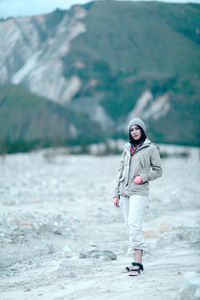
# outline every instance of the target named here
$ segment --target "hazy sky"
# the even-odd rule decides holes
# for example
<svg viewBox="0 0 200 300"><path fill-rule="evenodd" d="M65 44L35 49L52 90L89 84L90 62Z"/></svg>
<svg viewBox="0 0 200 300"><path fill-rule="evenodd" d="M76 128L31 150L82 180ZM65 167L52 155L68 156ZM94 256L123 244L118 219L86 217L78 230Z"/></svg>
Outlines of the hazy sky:
<svg viewBox="0 0 200 300"><path fill-rule="evenodd" d="M5 18L11 16L24 16L42 14L50 12L56 9L56 8L67 9L71 7L72 5L77 4L83 4L89 2L91 2L87 0L0 0L0 18ZM191 2L196 3L200 3L200 0L162 0L166 2L186 3ZM126 0L122 0L120 1L124 1Z"/></svg>
<svg viewBox="0 0 200 300"><path fill-rule="evenodd" d="M77 4L83 4L91 1L83 0L0 0L0 18L4 18L10 16L23 16L41 14L50 12L56 9L56 8L67 9L71 7L72 5Z"/></svg>

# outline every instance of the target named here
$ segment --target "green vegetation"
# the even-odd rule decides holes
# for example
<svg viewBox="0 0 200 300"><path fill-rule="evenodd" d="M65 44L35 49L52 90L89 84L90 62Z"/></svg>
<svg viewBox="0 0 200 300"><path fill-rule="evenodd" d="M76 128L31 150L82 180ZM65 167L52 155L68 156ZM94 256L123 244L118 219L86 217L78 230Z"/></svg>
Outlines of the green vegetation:
<svg viewBox="0 0 200 300"><path fill-rule="evenodd" d="M41 147L65 145L82 145L83 151L87 153L87 144L104 141L107 136L115 138L127 138L127 134L109 128L109 132L105 133L100 129L100 125L92 121L88 115L80 111L79 102L84 103L84 99L91 99L101 105L116 125L124 123L137 100L145 90L149 89L155 98L167 92L169 96L170 111L158 119L148 119L148 136L155 142L200 146L200 140L199 126L200 120L200 4L175 4L152 2L99 1L89 3L83 6L87 11L87 16L80 21L85 23L87 31L74 39L70 45L70 52L63 57L64 75L68 79L74 74L78 75L83 83L81 89L75 96L72 103L64 107L28 92L23 87L12 85L0 85L0 153L7 152L27 151ZM46 19L45 28L39 30L41 40L45 39L56 34L56 28L66 12L58 10L48 15ZM80 69L76 68L76 61L84 63L85 68ZM92 78L98 80L96 85L88 84ZM73 8L68 12L69 16L73 16ZM39 26L35 20L35 26Z"/></svg>
<svg viewBox="0 0 200 300"><path fill-rule="evenodd" d="M84 20L87 30L84 34L80 35L72 42L69 55L63 58L65 66L65 76L70 77L72 73L80 76L84 84L80 92L74 97L74 101L80 98L91 97L99 92L103 92L101 104L112 119L117 122L124 122L141 94L147 89L151 91L154 97L170 92L170 112L164 117L157 121L149 120L149 128L153 127L149 135L156 141L194 145L200 145L199 132L199 125L200 87L200 4L175 4L152 2L99 1L84 6L88 13ZM86 65L85 69L76 70L73 64L77 61L81 61ZM98 79L98 83L95 88L87 85L90 78ZM184 120L186 129L182 130L180 120Z"/></svg>
<svg viewBox="0 0 200 300"><path fill-rule="evenodd" d="M78 36L73 42L71 46L70 57L66 57L67 61L73 63L74 61L82 59L87 67L85 76L92 77L94 72L103 72L95 63L98 62L107 63L107 71L115 75L121 72L126 73L132 73L137 75L156 76L165 74L169 75L186 74L197 72L199 75L199 69L193 66L200 66L200 54L199 50L200 36L198 29L200 30L200 6L188 4L173 4L150 2L152 3L140 2L111 1L107 2L94 2L88 10L88 14L84 20L88 31L83 34ZM67 73L67 67L65 71Z"/></svg>
<svg viewBox="0 0 200 300"><path fill-rule="evenodd" d="M8 84L10 85L0 85L0 153L10 153L22 151L27 151L43 147L67 145L75 145L101 141L104 136L96 123L92 122L86 114L78 111L74 112L69 108L61 106L31 93L19 86ZM74 135L73 130L70 129L73 125L76 129L78 135Z"/></svg>
<svg viewBox="0 0 200 300"><path fill-rule="evenodd" d="M155 122L151 121L151 124L157 132L159 127L162 134L162 138L161 141L164 143L167 137L167 142L185 145L189 145L200 146L200 112L200 87L198 78L181 78L177 83L177 85L173 86L170 95L170 102L171 108L169 113L164 117L160 119Z"/></svg>

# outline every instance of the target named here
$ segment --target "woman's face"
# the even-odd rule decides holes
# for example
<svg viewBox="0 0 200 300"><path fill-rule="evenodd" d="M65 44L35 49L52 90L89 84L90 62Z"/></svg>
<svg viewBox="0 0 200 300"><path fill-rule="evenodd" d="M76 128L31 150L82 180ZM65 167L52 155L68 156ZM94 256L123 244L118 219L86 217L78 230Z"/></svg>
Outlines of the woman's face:
<svg viewBox="0 0 200 300"><path fill-rule="evenodd" d="M142 132L140 128L136 125L132 125L130 128L130 132L133 139L135 140L139 140L141 138L142 134Z"/></svg>

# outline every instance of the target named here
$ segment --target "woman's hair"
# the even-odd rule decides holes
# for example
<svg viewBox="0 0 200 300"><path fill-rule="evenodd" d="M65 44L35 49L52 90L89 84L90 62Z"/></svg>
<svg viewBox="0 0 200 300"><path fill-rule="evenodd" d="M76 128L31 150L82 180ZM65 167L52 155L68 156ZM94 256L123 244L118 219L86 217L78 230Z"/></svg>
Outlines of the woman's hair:
<svg viewBox="0 0 200 300"><path fill-rule="evenodd" d="M138 125L137 125L141 131L142 134L140 139L138 140L134 140L132 136L131 137L130 128L129 131L129 142L134 145L139 145L139 144L144 142L146 138L146 135L143 129Z"/></svg>

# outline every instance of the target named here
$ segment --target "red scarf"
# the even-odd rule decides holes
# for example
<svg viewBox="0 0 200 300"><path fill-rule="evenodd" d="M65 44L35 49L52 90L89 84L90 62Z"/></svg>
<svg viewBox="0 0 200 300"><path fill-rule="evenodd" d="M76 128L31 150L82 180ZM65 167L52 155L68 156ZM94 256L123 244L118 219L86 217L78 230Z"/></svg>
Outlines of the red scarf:
<svg viewBox="0 0 200 300"><path fill-rule="evenodd" d="M139 147L139 145L135 145L131 144L130 151L131 155L131 159L132 157L135 152Z"/></svg>

